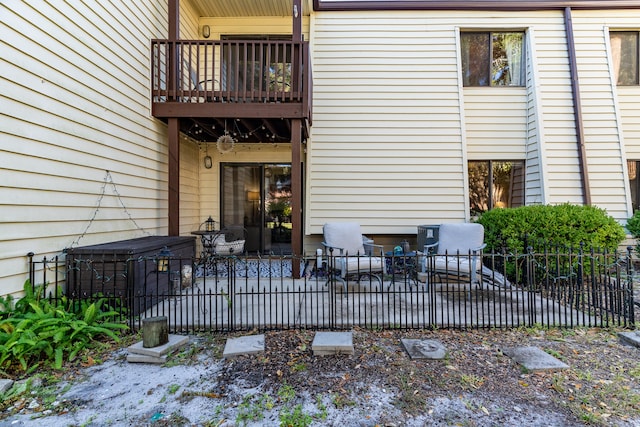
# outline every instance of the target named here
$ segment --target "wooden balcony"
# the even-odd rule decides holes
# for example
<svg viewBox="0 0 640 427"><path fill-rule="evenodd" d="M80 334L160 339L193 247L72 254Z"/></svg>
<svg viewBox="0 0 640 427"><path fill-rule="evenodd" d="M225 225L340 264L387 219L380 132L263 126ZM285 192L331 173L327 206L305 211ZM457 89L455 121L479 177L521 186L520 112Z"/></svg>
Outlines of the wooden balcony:
<svg viewBox="0 0 640 427"><path fill-rule="evenodd" d="M169 118L180 118L181 131L199 141L211 141L226 133L231 134L240 142L289 142L291 137L291 119L302 119L304 123L303 138L309 135L307 127L311 122L311 75L308 42L244 40L151 40L152 115L165 121Z"/></svg>

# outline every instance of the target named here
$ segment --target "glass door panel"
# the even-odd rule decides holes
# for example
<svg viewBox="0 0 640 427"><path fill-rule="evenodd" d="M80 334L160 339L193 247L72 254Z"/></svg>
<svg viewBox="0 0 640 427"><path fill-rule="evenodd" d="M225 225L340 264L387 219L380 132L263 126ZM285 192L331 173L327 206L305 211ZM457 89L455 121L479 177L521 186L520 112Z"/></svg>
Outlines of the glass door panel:
<svg viewBox="0 0 640 427"><path fill-rule="evenodd" d="M245 246L246 251L256 253L291 254L291 169L290 164L223 164L221 182L221 208L222 213L221 226L225 228L244 229L246 241Z"/></svg>
<svg viewBox="0 0 640 427"><path fill-rule="evenodd" d="M278 254L282 253L287 254L291 253L291 234L292 230L291 217L291 168L290 164L266 164L264 170L265 220L265 224L270 234L270 243L272 252Z"/></svg>

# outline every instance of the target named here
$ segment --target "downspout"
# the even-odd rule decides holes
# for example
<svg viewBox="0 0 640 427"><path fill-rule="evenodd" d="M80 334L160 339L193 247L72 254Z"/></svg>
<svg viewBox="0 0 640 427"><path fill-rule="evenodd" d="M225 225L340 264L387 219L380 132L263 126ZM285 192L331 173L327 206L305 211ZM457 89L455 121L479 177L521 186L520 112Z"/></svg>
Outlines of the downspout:
<svg viewBox="0 0 640 427"><path fill-rule="evenodd" d="M581 178L584 205L591 205L591 198L588 173L586 149L584 142L584 129L581 110L581 102L578 77L574 35L573 31L571 11L571 7L566 7L564 12L565 24L571 81L572 85L572 91L576 132L576 139Z"/></svg>

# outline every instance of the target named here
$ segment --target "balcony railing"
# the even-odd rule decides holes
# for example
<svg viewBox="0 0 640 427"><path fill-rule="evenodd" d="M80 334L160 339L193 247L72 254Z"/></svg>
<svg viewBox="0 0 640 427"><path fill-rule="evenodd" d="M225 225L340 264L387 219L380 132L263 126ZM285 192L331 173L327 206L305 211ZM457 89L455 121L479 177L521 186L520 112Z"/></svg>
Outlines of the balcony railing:
<svg viewBox="0 0 640 427"><path fill-rule="evenodd" d="M181 40L177 41L161 40L152 40L151 50L152 72L152 98L155 103L173 102L186 103L200 103L221 102L241 103L254 102L301 103L308 108L310 99L311 75L309 65L309 51L307 42L251 40Z"/></svg>

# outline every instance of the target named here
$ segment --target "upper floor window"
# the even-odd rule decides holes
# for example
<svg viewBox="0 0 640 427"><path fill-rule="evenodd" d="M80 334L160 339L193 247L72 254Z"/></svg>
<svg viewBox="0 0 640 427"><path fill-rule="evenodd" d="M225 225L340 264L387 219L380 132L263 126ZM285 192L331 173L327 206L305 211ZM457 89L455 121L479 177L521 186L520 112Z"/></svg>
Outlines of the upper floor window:
<svg viewBox="0 0 640 427"><path fill-rule="evenodd" d="M461 37L461 56L463 80L463 86L524 86L524 32L462 32Z"/></svg>
<svg viewBox="0 0 640 427"><path fill-rule="evenodd" d="M640 47L639 38L640 32L636 31L616 31L610 33L611 48L614 71L617 85L621 86L630 85L639 85L639 67Z"/></svg>

